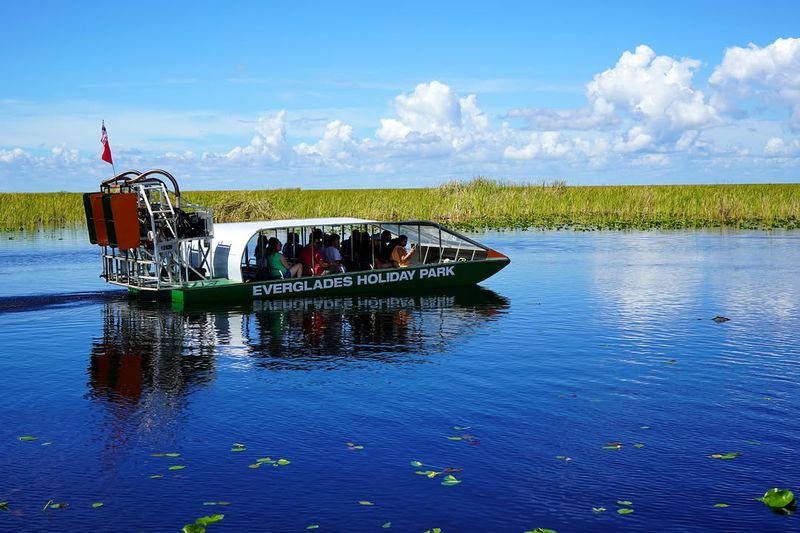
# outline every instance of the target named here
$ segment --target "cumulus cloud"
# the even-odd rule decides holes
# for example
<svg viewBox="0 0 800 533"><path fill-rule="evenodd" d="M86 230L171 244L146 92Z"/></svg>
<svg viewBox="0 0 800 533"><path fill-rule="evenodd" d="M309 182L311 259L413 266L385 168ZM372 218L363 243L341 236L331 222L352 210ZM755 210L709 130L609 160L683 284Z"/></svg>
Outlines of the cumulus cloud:
<svg viewBox="0 0 800 533"><path fill-rule="evenodd" d="M780 38L773 43L762 48L750 43L747 48L733 47L726 49L722 62L714 70L708 82L716 89L715 103L718 107L727 111L744 111L736 105L744 98L755 96L768 104L778 103L789 108L790 114L790 123L793 129L800 129L800 38Z"/></svg>
<svg viewBox="0 0 800 533"><path fill-rule="evenodd" d="M250 144L244 147L235 147L223 156L230 160L240 160L248 158L270 162L277 162L284 158L288 149L288 145L286 137L285 109L273 115L264 115L259 117L255 131L255 135L251 138Z"/></svg>
<svg viewBox="0 0 800 533"><path fill-rule="evenodd" d="M506 116L525 119L529 129L585 130L590 129L608 129L615 125L628 128L613 141L614 150L624 153L635 152L655 148L657 143L678 141L687 131L696 131L719 123L720 119L702 91L693 86L695 72L700 66L700 62L690 58L677 59L667 56L659 56L648 46L640 45L633 52L625 51L614 67L596 75L586 86L587 107L573 110L513 109ZM686 148L689 137L683 137L681 148Z"/></svg>
<svg viewBox="0 0 800 533"><path fill-rule="evenodd" d="M662 175L681 166L697 176L696 168L724 168L726 179L730 168L748 162L774 161L774 168L789 168L800 155L800 140L787 133L786 125L800 127L800 39L779 39L766 47L729 48L706 84L696 79L701 63L694 59L660 55L644 44L621 54L611 66L593 76L585 85L585 105L575 109L514 108L498 116L489 116L482 108L477 94L459 94L458 88L436 80L419 84L394 98L388 111L365 119L364 109L343 118L344 110L281 110L258 117L251 133L243 133L243 124L252 122L251 116L203 119L204 135L216 138L213 145L199 146L189 141L198 123L196 113L186 117L177 141L170 136L113 145L115 158L141 168L163 164L193 176L212 175L214 187L229 183L242 188L237 176L258 176L257 186L263 186L262 176L284 185L288 175L325 175L347 186L363 184L369 175L449 177L488 174L527 177L544 171L558 175L607 171L617 183L628 168L630 175L640 176L645 166ZM0 189L16 188L7 184L23 175L103 175L108 170L95 153L45 141L9 145L0 140ZM789 120L775 120L774 113L758 118L740 118L744 111L755 113L752 103L754 96L770 106L779 105L789 109ZM0 108L0 124L15 132L13 120L24 109L15 104L10 112ZM38 125L24 138L37 139ZM236 179L221 181L234 168ZM90 145L99 145L94 135Z"/></svg>

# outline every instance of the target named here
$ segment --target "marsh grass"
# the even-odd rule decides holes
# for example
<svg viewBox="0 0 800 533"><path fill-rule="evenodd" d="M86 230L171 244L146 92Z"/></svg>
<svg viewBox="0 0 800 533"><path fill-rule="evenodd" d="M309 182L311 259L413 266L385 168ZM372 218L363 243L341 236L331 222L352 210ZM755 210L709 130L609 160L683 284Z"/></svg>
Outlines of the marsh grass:
<svg viewBox="0 0 800 533"><path fill-rule="evenodd" d="M629 186L568 186L563 181L535 184L507 184L484 177L465 182L451 182L435 188L421 189L383 189L315 190L286 189L251 191L198 191L185 193L191 201L214 208L216 222L293 218L348 216L377 220L430 219L464 230L492 228L657 229L719 227L756 228L800 228L800 184ZM84 218L80 193L0 193L0 228L8 230L83 224Z"/></svg>

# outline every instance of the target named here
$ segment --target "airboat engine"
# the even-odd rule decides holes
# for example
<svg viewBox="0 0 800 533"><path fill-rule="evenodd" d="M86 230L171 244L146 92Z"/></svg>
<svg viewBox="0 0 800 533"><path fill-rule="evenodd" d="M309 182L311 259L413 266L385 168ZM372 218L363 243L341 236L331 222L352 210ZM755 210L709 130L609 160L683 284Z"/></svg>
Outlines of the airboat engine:
<svg viewBox="0 0 800 533"><path fill-rule="evenodd" d="M127 171L101 183L100 192L84 193L83 198L89 241L101 247L103 259L103 276L108 282L134 289L156 291L185 286L191 282L213 278L213 266L209 258L213 233L213 218L211 209L193 204L182 197L176 179L165 170L155 169L143 173L133 170Z"/></svg>

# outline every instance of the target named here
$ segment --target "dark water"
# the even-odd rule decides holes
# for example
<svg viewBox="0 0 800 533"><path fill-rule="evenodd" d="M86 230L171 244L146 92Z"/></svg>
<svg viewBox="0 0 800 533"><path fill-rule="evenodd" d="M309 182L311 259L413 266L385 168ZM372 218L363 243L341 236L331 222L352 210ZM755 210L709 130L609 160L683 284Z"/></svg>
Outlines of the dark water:
<svg viewBox="0 0 800 533"><path fill-rule="evenodd" d="M800 517L775 514L755 499L773 486L800 491L800 417L797 412L800 353L800 233L620 233L524 232L486 234L478 239L511 256L512 265L477 289L453 293L352 299L292 300L276 305L182 311L131 302L97 280L98 252L70 233L0 240L0 500L9 504L0 514L0 531L174 531L204 515L225 514L209 531L302 531L314 524L322 531L379 531L389 521L393 531L523 531L541 527L567 531L800 531ZM450 487L414 472L447 468L461 483ZM289 465L247 468L262 457L289 459ZM730 461L707 456L741 451ZM41 511L49 500L69 507ZM731 319L723 324L710 320L719 314ZM610 442L621 442L620 450L603 449ZM635 511L624 516L615 512L623 506ZM152 456L180 452L180 458ZM231 452L237 442L247 450Z"/></svg>

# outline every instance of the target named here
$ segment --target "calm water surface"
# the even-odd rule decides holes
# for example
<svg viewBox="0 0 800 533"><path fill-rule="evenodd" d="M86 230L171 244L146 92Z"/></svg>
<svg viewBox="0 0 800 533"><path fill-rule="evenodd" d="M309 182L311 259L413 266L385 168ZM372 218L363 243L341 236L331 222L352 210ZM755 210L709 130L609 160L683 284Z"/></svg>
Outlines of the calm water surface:
<svg viewBox="0 0 800 533"><path fill-rule="evenodd" d="M800 417L797 412L800 357L800 232L724 232L525 232L485 234L478 239L510 255L513 264L479 288L453 293L331 300L290 300L279 304L185 311L131 301L98 279L98 252L79 232L3 236L0 245L0 496L9 509L0 513L0 531L174 531L204 515L225 514L209 531L304 531L311 524L323 531L389 531L523 531L541 527L559 531L800 531L800 517L777 515L754 499L773 486L800 491ZM453 469L460 484L449 486L414 471ZM288 466L248 468L262 457L289 459ZM709 458L709 454L742 452L732 461ZM49 500L69 507L41 511ZM723 324L710 320L719 314L731 319ZM635 511L623 516L615 512L623 506Z"/></svg>

